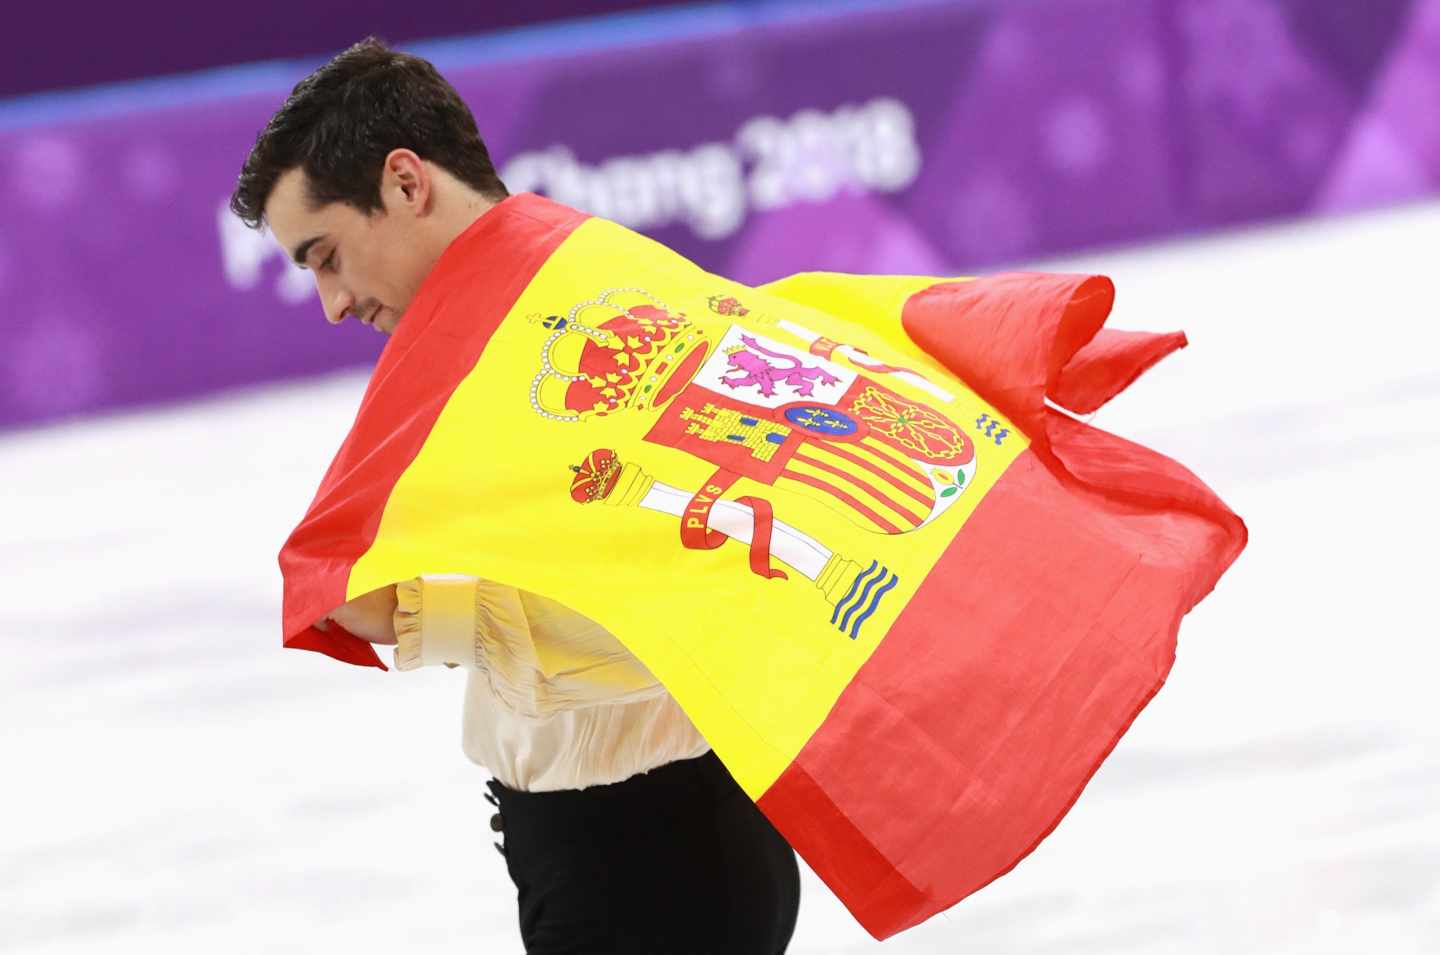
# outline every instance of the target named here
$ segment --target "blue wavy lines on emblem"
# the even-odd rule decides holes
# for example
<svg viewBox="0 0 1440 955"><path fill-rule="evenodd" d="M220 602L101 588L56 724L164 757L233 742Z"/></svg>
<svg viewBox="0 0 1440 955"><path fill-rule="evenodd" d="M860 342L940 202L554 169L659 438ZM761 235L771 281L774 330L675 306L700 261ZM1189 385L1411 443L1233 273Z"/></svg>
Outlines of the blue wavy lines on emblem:
<svg viewBox="0 0 1440 955"><path fill-rule="evenodd" d="M874 560L864 571L858 574L845 595L837 602L830 621L853 639L857 638L861 626L875 611L884 595L897 585L898 577Z"/></svg>
<svg viewBox="0 0 1440 955"><path fill-rule="evenodd" d="M992 438L997 446L1002 444L1003 440L1010 434L1010 429L1002 425L1002 423L988 414L981 414L976 421L976 428L983 428L985 437Z"/></svg>
<svg viewBox="0 0 1440 955"><path fill-rule="evenodd" d="M836 605L830 623L836 623L842 610L850 603L861 583L865 578L878 568L878 561L872 560L870 566L856 576L849 589Z"/></svg>
<svg viewBox="0 0 1440 955"><path fill-rule="evenodd" d="M878 607L882 597L898 584L898 576L891 573L887 582L882 585L875 593L867 607L855 620L852 628L849 633L852 639L857 639L861 625L871 616Z"/></svg>

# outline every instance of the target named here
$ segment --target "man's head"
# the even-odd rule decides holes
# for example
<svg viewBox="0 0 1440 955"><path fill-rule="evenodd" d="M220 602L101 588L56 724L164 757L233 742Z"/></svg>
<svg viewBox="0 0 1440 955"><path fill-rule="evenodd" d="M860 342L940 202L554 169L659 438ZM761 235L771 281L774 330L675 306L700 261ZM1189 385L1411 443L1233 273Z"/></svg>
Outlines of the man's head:
<svg viewBox="0 0 1440 955"><path fill-rule="evenodd" d="M446 246L507 192L496 173L469 109L429 62L394 51L372 38L353 46L302 80L257 138L229 203L232 211L254 229L266 223L289 256L314 271L326 317L335 324L350 314L389 334Z"/></svg>

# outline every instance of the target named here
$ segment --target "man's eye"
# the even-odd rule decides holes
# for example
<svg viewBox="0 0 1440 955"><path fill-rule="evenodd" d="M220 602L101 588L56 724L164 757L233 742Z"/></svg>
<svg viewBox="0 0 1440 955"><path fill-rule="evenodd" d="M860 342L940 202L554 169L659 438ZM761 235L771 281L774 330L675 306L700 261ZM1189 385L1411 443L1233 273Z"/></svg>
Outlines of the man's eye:
<svg viewBox="0 0 1440 955"><path fill-rule="evenodd" d="M321 264L320 269L333 272L335 260L335 253L333 250Z"/></svg>

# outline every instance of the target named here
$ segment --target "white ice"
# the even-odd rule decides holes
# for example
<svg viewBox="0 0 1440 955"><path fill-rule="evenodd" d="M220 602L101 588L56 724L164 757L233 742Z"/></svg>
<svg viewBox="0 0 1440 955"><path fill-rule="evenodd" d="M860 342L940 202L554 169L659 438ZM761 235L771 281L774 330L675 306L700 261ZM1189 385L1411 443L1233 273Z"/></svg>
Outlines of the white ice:
<svg viewBox="0 0 1440 955"><path fill-rule="evenodd" d="M1174 674L1056 832L1013 872L942 916L879 946L808 871L793 952L1168 955L1440 953L1440 624L1440 511L1434 490L1440 471L1440 204L1074 258L1042 267L1110 273L1120 290L1113 326L1188 331L1193 345L1151 373L1094 422L1175 455L1209 481L1251 525L1251 548L1183 627ZM171 408L0 436L2 571L0 701L0 951L11 953L367 953L520 952L512 889L491 843L480 771L459 752L461 674L445 670L382 674L279 648L277 547L304 507L355 406L364 375L352 373Z"/></svg>

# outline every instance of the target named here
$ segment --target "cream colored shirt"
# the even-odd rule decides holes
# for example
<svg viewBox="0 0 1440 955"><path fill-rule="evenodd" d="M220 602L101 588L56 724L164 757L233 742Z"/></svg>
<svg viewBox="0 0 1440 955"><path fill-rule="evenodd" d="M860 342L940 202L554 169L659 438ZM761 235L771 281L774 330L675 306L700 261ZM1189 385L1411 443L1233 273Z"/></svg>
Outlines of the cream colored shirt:
<svg viewBox="0 0 1440 955"><path fill-rule="evenodd" d="M523 791L574 789L617 782L667 763L704 754L710 747L656 678L604 627L552 600L490 581L448 576L419 578L397 585L395 664L400 671L443 662L469 670L464 712L463 748L469 758L489 770L504 786Z"/></svg>

